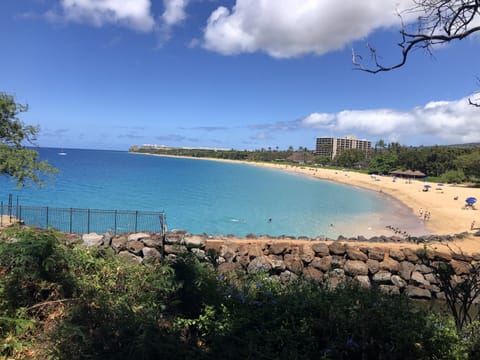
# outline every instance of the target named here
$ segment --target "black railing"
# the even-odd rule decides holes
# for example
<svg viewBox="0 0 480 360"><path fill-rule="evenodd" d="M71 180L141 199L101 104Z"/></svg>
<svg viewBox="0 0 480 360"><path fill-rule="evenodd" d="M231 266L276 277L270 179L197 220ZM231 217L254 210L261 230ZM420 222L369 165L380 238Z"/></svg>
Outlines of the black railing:
<svg viewBox="0 0 480 360"><path fill-rule="evenodd" d="M88 209L47 207L29 206L18 205L18 201L13 205L11 197L6 205L3 201L0 204L0 226L20 222L26 225L47 229L56 229L64 232L81 234L93 232L101 233L110 232L115 234L120 233L141 232L166 233L166 219L165 212L118 210L110 210Z"/></svg>

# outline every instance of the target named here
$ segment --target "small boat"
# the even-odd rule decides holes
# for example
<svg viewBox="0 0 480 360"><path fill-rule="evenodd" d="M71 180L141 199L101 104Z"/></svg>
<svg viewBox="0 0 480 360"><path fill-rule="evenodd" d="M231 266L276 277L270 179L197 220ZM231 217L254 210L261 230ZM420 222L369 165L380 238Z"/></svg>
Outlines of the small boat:
<svg viewBox="0 0 480 360"><path fill-rule="evenodd" d="M58 155L63 156L64 156L68 154L62 149L58 154Z"/></svg>

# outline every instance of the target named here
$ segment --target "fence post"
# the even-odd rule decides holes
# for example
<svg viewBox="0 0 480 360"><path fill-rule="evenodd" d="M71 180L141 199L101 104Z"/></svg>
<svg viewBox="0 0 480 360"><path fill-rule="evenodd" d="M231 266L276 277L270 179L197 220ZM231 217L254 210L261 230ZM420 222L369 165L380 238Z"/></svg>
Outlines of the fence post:
<svg viewBox="0 0 480 360"><path fill-rule="evenodd" d="M12 221L12 194L9 194L8 205L8 212L10 224Z"/></svg>
<svg viewBox="0 0 480 360"><path fill-rule="evenodd" d="M3 226L3 215L4 211L3 206L3 201L2 199L0 206L1 206L0 215L0 226Z"/></svg>
<svg viewBox="0 0 480 360"><path fill-rule="evenodd" d="M87 233L90 233L90 209L88 209L87 212Z"/></svg>
<svg viewBox="0 0 480 360"><path fill-rule="evenodd" d="M138 210L136 210L135 213L135 232L137 232L137 228L138 222L137 224L138 220Z"/></svg>
<svg viewBox="0 0 480 360"><path fill-rule="evenodd" d="M117 210L115 210L114 226L114 235L118 234L117 233Z"/></svg>
<svg viewBox="0 0 480 360"><path fill-rule="evenodd" d="M22 215L22 207L20 204L19 209L19 211L18 220L20 224L23 224Z"/></svg>
<svg viewBox="0 0 480 360"><path fill-rule="evenodd" d="M73 226L72 222L73 224L73 212L72 208L70 208L69 215L69 232L72 233Z"/></svg>
<svg viewBox="0 0 480 360"><path fill-rule="evenodd" d="M19 199L17 194L16 201L16 216L17 220L20 220L19 215Z"/></svg>
<svg viewBox="0 0 480 360"><path fill-rule="evenodd" d="M49 207L46 207L46 224L45 229L48 229L49 215Z"/></svg>
<svg viewBox="0 0 480 360"><path fill-rule="evenodd" d="M163 211L160 215L161 233L161 255L163 259L165 256L165 251L166 233L165 214Z"/></svg>

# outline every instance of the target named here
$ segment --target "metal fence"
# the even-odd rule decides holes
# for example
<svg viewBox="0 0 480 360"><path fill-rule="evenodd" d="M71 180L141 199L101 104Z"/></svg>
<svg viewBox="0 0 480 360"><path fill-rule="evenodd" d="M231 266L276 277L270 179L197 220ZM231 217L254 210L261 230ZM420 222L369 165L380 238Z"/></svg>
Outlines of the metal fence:
<svg viewBox="0 0 480 360"><path fill-rule="evenodd" d="M64 232L81 234L93 232L101 233L110 232L115 234L119 233L142 232L166 233L166 219L165 212L118 210L110 210L65 208L30 206L25 206L18 204L18 200L14 205L10 196L8 203L0 202L0 227L11 223L20 222L26 225L47 229L56 229Z"/></svg>

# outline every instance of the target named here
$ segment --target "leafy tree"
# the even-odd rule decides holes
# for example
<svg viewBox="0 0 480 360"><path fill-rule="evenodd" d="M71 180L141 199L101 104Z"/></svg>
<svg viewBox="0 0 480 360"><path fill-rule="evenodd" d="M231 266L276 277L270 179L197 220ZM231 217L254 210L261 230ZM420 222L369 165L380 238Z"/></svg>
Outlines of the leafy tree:
<svg viewBox="0 0 480 360"><path fill-rule="evenodd" d="M372 173L382 173L386 174L393 170L397 167L398 162L398 158L396 154L392 153L379 153L373 157L369 164L368 170Z"/></svg>
<svg viewBox="0 0 480 360"><path fill-rule="evenodd" d="M24 186L28 180L38 184L43 184L41 175L50 175L57 171L48 162L39 160L39 156L37 151L25 147L26 144L34 145L39 129L36 127L24 124L18 117L21 113L28 111L28 106L16 103L14 97L6 93L0 92L0 174L10 176L16 179L18 187Z"/></svg>
<svg viewBox="0 0 480 360"><path fill-rule="evenodd" d="M480 177L480 152L477 151L470 154L465 154L460 156L456 158L456 163L459 169L463 170L466 176L472 177Z"/></svg>
<svg viewBox="0 0 480 360"><path fill-rule="evenodd" d="M361 151L356 149L349 149L342 152L335 158L335 162L340 166L348 167L352 167L357 163L361 162L366 159L365 158L365 154Z"/></svg>

